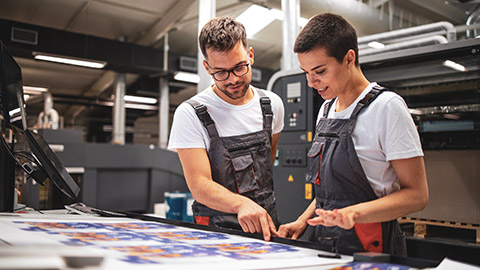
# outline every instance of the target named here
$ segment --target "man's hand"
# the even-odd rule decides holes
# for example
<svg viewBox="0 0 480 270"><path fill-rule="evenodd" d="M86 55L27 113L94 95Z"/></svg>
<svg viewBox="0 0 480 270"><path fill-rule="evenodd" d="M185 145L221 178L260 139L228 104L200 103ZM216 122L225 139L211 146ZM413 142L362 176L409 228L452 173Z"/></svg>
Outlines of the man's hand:
<svg viewBox="0 0 480 270"><path fill-rule="evenodd" d="M346 211L343 209L337 210L339 209L334 209L333 211L321 209L320 208L315 210L315 212L318 216L314 218L307 220L308 224L312 226L321 225L329 227L333 226L337 226L347 230L352 229L355 224L355 212L351 211Z"/></svg>
<svg viewBox="0 0 480 270"><path fill-rule="evenodd" d="M237 214L239 223L241 226L244 232L255 233L263 233L265 241L269 241L271 236L278 236L275 225L266 210L251 200L245 197L245 202L241 206Z"/></svg>
<svg viewBox="0 0 480 270"><path fill-rule="evenodd" d="M296 221L282 225L279 227L278 234L279 237L289 238L293 239L297 239L302 236L307 226L307 222L303 221L297 219Z"/></svg>

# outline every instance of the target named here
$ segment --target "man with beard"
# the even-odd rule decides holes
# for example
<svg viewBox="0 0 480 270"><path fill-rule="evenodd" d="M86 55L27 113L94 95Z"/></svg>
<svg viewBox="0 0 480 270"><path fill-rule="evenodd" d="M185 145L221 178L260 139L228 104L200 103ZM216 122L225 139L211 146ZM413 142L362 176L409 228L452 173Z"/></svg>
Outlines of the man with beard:
<svg viewBox="0 0 480 270"><path fill-rule="evenodd" d="M208 73L213 77L214 84L177 107L174 117L169 142L169 149L176 149L180 159L186 181L195 201L192 207L195 222L206 225L240 230L251 233L262 233L266 241L273 235L277 235L276 228L279 224L276 211L273 184L272 168L276 153L280 132L283 128L284 107L281 98L270 91L261 90L251 86L251 67L254 62L254 53L252 48L247 46L246 32L242 24L229 17L219 17L211 20L203 28L199 36L199 45L205 58L203 64Z"/></svg>

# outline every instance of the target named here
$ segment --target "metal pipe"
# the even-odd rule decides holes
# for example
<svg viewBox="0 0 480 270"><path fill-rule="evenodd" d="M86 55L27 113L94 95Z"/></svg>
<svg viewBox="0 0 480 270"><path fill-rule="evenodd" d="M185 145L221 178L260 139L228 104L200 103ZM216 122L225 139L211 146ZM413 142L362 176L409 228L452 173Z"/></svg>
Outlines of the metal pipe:
<svg viewBox="0 0 480 270"><path fill-rule="evenodd" d="M159 82L159 87L160 91L159 96L159 106L158 110L159 114L159 139L158 146L161 148L166 148L167 146L169 130L168 131L169 108L169 93L168 78L164 77L160 77ZM164 37L164 68L163 66L164 71L168 71L168 53L169 49L168 32Z"/></svg>
<svg viewBox="0 0 480 270"><path fill-rule="evenodd" d="M435 44L439 44L448 43L448 41L445 37L438 35L434 36L431 36L397 43L387 45L383 48L374 48L359 50L359 56L363 56L393 51L405 49L415 47L430 45Z"/></svg>
<svg viewBox="0 0 480 270"><path fill-rule="evenodd" d="M216 11L216 1L206 0L199 0L199 5L198 28L198 33L197 37L198 37L204 25L211 19L215 17ZM198 45L197 56L197 73L201 79L197 85L197 93L201 92L212 84L212 79L203 66L204 57Z"/></svg>
<svg viewBox="0 0 480 270"><path fill-rule="evenodd" d="M125 145L125 122L126 114L125 103L124 99L126 88L126 73L115 73L115 79L114 83L115 91L113 111L113 125L112 144L116 144Z"/></svg>
<svg viewBox="0 0 480 270"><path fill-rule="evenodd" d="M44 112L46 115L49 111L49 110L53 108L53 98L51 94L52 93L47 92L45 93L44 94Z"/></svg>
<svg viewBox="0 0 480 270"><path fill-rule="evenodd" d="M283 33L282 38L282 62L281 66L282 70L288 70L298 68L299 64L296 56L293 51L295 39L299 31L298 20L300 12L300 5L298 0L282 0L282 9L284 14L284 18L282 24Z"/></svg>
<svg viewBox="0 0 480 270"><path fill-rule="evenodd" d="M480 22L480 3L467 19L466 24L467 26ZM467 29L466 34L466 38L476 38L477 36L477 29Z"/></svg>
<svg viewBox="0 0 480 270"><path fill-rule="evenodd" d="M446 38L449 42L456 40L456 30L452 23L445 22L440 22L413 27L375 34L361 37L358 38L358 44L363 44L368 43L374 41L380 42L393 39L397 39L426 33L435 31L442 30L446 31Z"/></svg>

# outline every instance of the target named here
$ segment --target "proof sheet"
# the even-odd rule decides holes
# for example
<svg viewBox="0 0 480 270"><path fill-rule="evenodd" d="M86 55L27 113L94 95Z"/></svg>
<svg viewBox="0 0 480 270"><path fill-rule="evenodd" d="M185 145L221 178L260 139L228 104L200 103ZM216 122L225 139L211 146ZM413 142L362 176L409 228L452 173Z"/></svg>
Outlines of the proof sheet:
<svg viewBox="0 0 480 270"><path fill-rule="evenodd" d="M59 251L64 247L79 247L87 247L104 257L102 268L109 269L156 269L160 266L168 266L168 269L243 269L284 269L309 266L322 266L350 262L352 257L344 256L340 259L321 258L317 256L321 251L309 249L234 235L160 223L139 221L131 219L87 218L56 215L47 216L35 215L0 217L0 240L17 247L34 245L39 246L58 247Z"/></svg>

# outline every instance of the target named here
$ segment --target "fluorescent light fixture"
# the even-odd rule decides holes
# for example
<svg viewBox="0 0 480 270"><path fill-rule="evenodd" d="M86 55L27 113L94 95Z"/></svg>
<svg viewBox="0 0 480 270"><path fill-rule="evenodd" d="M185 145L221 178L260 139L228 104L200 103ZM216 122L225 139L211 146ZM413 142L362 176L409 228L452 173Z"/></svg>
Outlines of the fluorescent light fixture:
<svg viewBox="0 0 480 270"><path fill-rule="evenodd" d="M443 116L445 119L458 120L460 119L460 116L453 114L444 114Z"/></svg>
<svg viewBox="0 0 480 270"><path fill-rule="evenodd" d="M410 114L417 115L421 115L423 114L421 110L415 109L408 109L410 113Z"/></svg>
<svg viewBox="0 0 480 270"><path fill-rule="evenodd" d="M268 11L275 17L275 19L279 20L283 20L284 16L284 12L278 9L272 9ZM297 18L298 21L297 22L300 27L304 27L308 22L309 20L305 18L301 17Z"/></svg>
<svg viewBox="0 0 480 270"><path fill-rule="evenodd" d="M175 72L174 78L175 80L187 82L194 83L198 83L200 82L200 78L198 74L185 72L177 72L176 74Z"/></svg>
<svg viewBox="0 0 480 270"><path fill-rule="evenodd" d="M24 95L25 94L29 94L33 95L40 94L44 93L48 91L48 88L42 87L27 86L23 86Z"/></svg>
<svg viewBox="0 0 480 270"><path fill-rule="evenodd" d="M276 19L274 13L271 13L269 9L256 5L252 5L235 19L240 22L244 25L246 30L248 39L252 37L257 33L268 25Z"/></svg>
<svg viewBox="0 0 480 270"><path fill-rule="evenodd" d="M273 16L275 19L279 20L283 20L284 16L284 14L282 10L276 9L272 9L268 11L272 17Z"/></svg>
<svg viewBox="0 0 480 270"><path fill-rule="evenodd" d="M34 57L36 60L40 60L53 62L67 64L85 67L100 69L105 67L106 63L107 62L85 60L72 58L68 58L61 56L48 55L36 53L34 53Z"/></svg>
<svg viewBox="0 0 480 270"><path fill-rule="evenodd" d="M455 62L450 60L447 60L441 63L446 67L448 67L450 68L458 71L465 72L467 71L467 68L464 66Z"/></svg>
<svg viewBox="0 0 480 270"><path fill-rule="evenodd" d="M371 41L373 42L369 42L368 45L370 47L377 49L381 49L385 47L386 46L382 43L375 41Z"/></svg>
<svg viewBox="0 0 480 270"><path fill-rule="evenodd" d="M155 104L157 103L157 99L156 98L144 97L137 96L125 95L124 98L125 101L141 103L148 104Z"/></svg>
<svg viewBox="0 0 480 270"><path fill-rule="evenodd" d="M276 9L270 9L256 5L252 5L235 19L240 22L244 25L246 30L248 39L252 37L268 25L275 20L283 20L284 15L283 11ZM302 28L307 24L308 20L304 18L298 17L298 23Z"/></svg>

